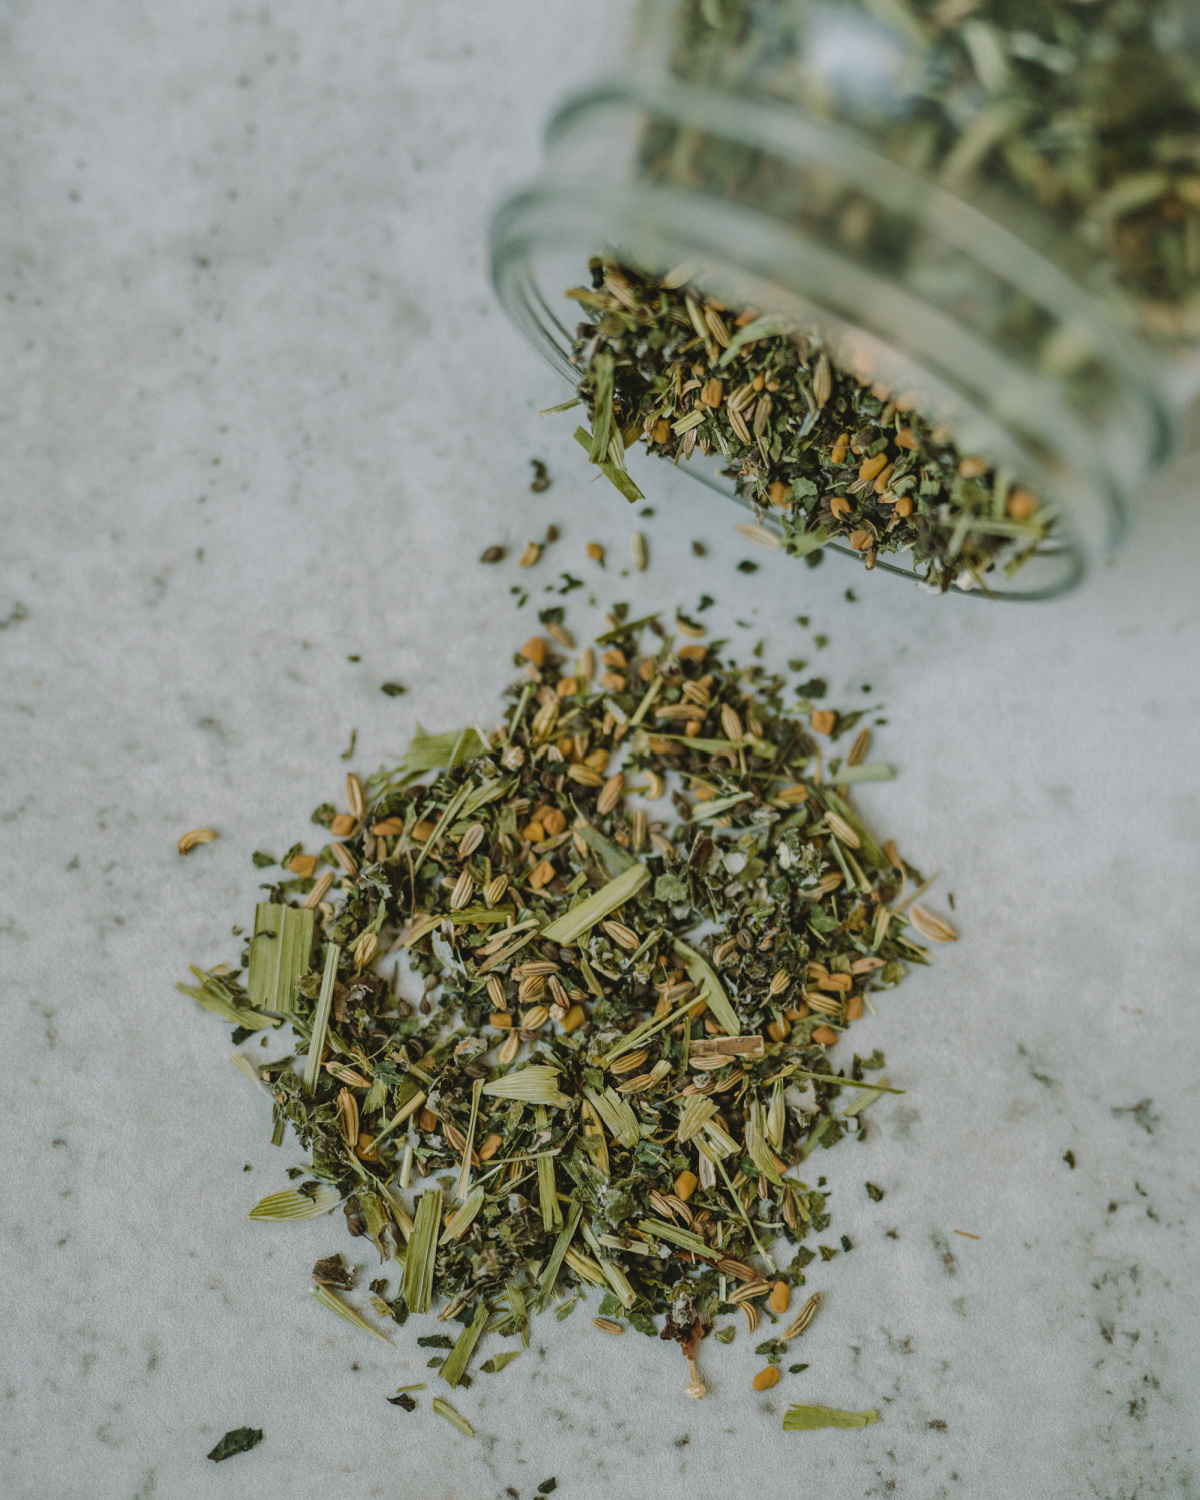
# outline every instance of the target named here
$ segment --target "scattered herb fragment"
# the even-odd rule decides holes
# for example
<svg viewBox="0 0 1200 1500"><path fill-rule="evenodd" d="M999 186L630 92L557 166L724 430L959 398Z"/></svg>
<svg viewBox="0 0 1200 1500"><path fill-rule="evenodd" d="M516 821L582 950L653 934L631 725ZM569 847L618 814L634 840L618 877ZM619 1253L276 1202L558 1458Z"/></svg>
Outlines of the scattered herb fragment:
<svg viewBox="0 0 1200 1500"><path fill-rule="evenodd" d="M396 697L404 694L407 690L405 686L392 680L381 684L381 692L390 697Z"/></svg>
<svg viewBox="0 0 1200 1500"><path fill-rule="evenodd" d="M264 1438L263 1430L243 1427L228 1431L207 1455L210 1460L219 1462L237 1454L246 1452L258 1445Z"/></svg>
<svg viewBox="0 0 1200 1500"><path fill-rule="evenodd" d="M859 1428L877 1423L879 1415L877 1410L854 1412L826 1408L818 1406L791 1405L783 1417L783 1431L812 1430L824 1427L849 1428Z"/></svg>
<svg viewBox="0 0 1200 1500"><path fill-rule="evenodd" d="M474 1431L469 1422L446 1401L442 1398L434 1397L432 1403L434 1412L448 1421L466 1436L470 1437L474 1436Z"/></svg>

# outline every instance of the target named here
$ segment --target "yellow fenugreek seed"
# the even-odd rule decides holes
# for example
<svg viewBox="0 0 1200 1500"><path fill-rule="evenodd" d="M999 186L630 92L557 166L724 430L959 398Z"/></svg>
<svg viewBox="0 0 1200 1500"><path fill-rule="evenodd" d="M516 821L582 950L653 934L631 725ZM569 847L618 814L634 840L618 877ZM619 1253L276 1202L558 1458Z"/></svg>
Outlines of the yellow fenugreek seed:
<svg viewBox="0 0 1200 1500"><path fill-rule="evenodd" d="M755 1391L760 1392L774 1387L780 1380L780 1370L775 1366L768 1366L758 1373L752 1381L752 1386Z"/></svg>
<svg viewBox="0 0 1200 1500"><path fill-rule="evenodd" d="M783 1281L777 1281L774 1285L768 1299L771 1310L780 1316L787 1311L790 1298L790 1289L787 1283Z"/></svg>

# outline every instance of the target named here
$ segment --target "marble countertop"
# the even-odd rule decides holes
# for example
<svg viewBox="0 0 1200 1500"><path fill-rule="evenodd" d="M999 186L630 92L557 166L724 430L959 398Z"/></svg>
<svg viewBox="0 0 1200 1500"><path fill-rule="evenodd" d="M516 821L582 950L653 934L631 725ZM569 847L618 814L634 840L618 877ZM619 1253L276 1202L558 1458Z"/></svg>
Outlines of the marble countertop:
<svg viewBox="0 0 1200 1500"><path fill-rule="evenodd" d="M1050 607L935 600L832 560L812 571L762 551L750 577L725 504L668 473L648 475L650 570L625 576L631 513L611 488L590 485L566 419L536 418L561 393L493 303L482 244L490 209L535 167L546 112L616 45L618 12L608 3L207 5L46 1L9 7L6 29L0 580L0 1098L1 1493L9 1500L232 1500L255 1496L530 1500L551 1476L561 1498L787 1495L1147 1500L1200 1494L1196 962L1200 954L1200 641L1193 459L1157 482L1132 543L1080 593ZM713 626L771 662L818 655L835 703L870 688L887 709L875 745L899 777L860 795L871 821L954 894L962 939L882 1001L855 1045L883 1048L902 1097L876 1105L868 1140L827 1155L835 1229L855 1245L810 1278L826 1299L804 1343L809 1370L759 1397L750 1338L703 1353L710 1397L690 1402L675 1351L636 1335L604 1340L584 1315L540 1321L529 1353L456 1397L478 1434L468 1441L422 1405L408 1415L383 1396L427 1374L412 1322L385 1345L341 1324L304 1295L312 1261L337 1249L368 1265L337 1219L272 1227L246 1218L301 1154L271 1147L263 1099L228 1064L228 1031L174 991L188 964L230 959L258 883L249 852L287 847L340 784L351 730L361 771L400 753L418 722L437 730L487 716L535 605L564 569L584 578L568 620L581 635L615 597L641 609L714 595ZM787 1400L882 1411L872 1429L782 1434ZM475 562L486 543L522 544L554 522L563 535L532 572ZM226 1429L248 1424L267 1434L257 1450L216 1466L204 1456ZM182 861L174 841L197 824L221 836ZM532 455L550 463L552 488L528 491ZM602 576L583 554L593 538L617 560ZM831 638L819 653L797 613Z"/></svg>

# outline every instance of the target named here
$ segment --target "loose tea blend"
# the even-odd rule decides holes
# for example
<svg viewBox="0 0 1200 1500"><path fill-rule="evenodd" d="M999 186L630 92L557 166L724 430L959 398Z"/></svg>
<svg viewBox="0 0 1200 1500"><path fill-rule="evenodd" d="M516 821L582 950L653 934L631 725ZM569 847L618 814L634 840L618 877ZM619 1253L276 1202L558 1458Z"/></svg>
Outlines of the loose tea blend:
<svg viewBox="0 0 1200 1500"><path fill-rule="evenodd" d="M924 583L944 593L951 585L988 590L987 577L1004 551L1003 574L1011 579L1051 532L1051 521L1035 495L977 456L960 454L948 428L930 426L916 410L916 395L869 383L836 367L822 347L800 332L785 332L779 318L747 309L734 313L688 284L686 266L660 280L596 258L591 264L593 285L568 292L591 316L577 330L571 358L583 373L579 389L591 419L591 433L576 433L594 461L630 501L642 496L625 470L625 450L636 441L672 462L717 454L741 496L778 520L787 552L810 557L827 542L842 538L872 570L880 553L911 552Z"/></svg>
<svg viewBox="0 0 1200 1500"><path fill-rule="evenodd" d="M1191 0L893 0L843 0L836 8L783 0L674 0L668 74L690 87L796 105L815 118L834 116L855 129L890 163L974 200L1036 244L1059 243L1059 255L1091 293L1143 336L1170 341L1200 336L1200 29ZM897 262L896 217L832 173L790 180L786 164L758 148L721 135L663 121L649 127L641 151L641 166L650 180L711 192L749 206L771 208L861 258ZM1019 339L1030 309L1006 308L1002 331ZM992 311L986 283L946 290L960 302L968 292ZM858 76L847 66L855 48L872 53L876 64Z"/></svg>
<svg viewBox="0 0 1200 1500"><path fill-rule="evenodd" d="M557 1300L565 1317L590 1285L603 1291L594 1327L610 1335L630 1328L679 1343L689 1365L689 1395L704 1395L696 1351L722 1311L778 1327L759 1349L772 1381L820 1304L814 1292L785 1327L792 1289L839 1249L802 1243L830 1226L825 1178L804 1165L815 1150L865 1133L864 1108L890 1092L882 1055L829 1060L870 999L928 956L908 927L947 941L953 930L918 927L914 898L925 888L915 870L869 834L849 800L854 784L890 779L890 768L866 761L869 731L838 747L861 718L800 701L801 718L783 708L784 678L719 660L716 646L666 637L656 618L629 621L619 610L595 645L579 654L561 621L523 647L504 722L495 730L418 736L397 768L346 782L346 812L324 803L312 817L327 839L314 855L295 845L257 913L241 969L219 965L182 990L235 1026L235 1043L286 1019L299 1043L296 1053L258 1067L242 1054L234 1062L271 1097L276 1145L290 1126L311 1160L298 1185L263 1199L251 1217L279 1220L314 1216L341 1202L349 1233L368 1238L401 1283L372 1282L371 1307L398 1322L435 1307L458 1331L418 1342L448 1351L429 1360L452 1388L470 1384L467 1368L485 1332L518 1339L520 1348L487 1359L482 1372L497 1372L529 1345L531 1316ZM378 1332L344 1297L352 1277L338 1255L317 1262L311 1295L354 1325ZM378 967L386 955L403 953L422 990L415 1004ZM467 1434L471 1426L442 1400L434 1408Z"/></svg>

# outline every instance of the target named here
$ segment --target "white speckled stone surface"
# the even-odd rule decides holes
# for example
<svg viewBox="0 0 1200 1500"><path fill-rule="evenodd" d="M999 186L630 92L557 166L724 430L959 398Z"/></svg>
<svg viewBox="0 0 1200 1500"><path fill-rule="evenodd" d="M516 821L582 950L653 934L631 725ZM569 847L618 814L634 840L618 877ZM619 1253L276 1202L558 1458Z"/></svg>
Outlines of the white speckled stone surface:
<svg viewBox="0 0 1200 1500"><path fill-rule="evenodd" d="M506 324L487 290L482 238L491 206L534 168L544 114L616 42L616 10L547 0L224 4L13 0L5 14L0 510L0 1162L0 1493L8 1500L321 1500L342 1496L493 1500L557 1477L560 1500L794 1495L1135 1500L1200 1496L1196 961L1200 954L1200 529L1187 465L1157 485L1134 543L1081 594L1049 608L934 601L831 560L815 573L763 552L748 578L722 502L652 471L651 571L618 579L632 518L613 490L589 486L566 419L535 418L560 392ZM228 1031L173 991L188 962L228 959L257 887L250 850L285 848L339 781L352 727L362 770L400 751L413 729L484 718L530 621L509 596L517 569L474 562L485 543L538 536L552 520L564 535L526 581L541 589L567 568L637 609L716 595L713 624L772 661L809 656L844 704L865 680L889 707L875 746L900 777L860 796L875 824L955 894L963 939L882 1002L855 1044L883 1047L904 1097L877 1105L868 1142L827 1155L835 1225L856 1247L810 1275L827 1299L803 1346L809 1371L755 1397L751 1340L703 1352L711 1397L689 1402L676 1352L637 1335L603 1339L583 1314L538 1325L533 1347L502 1377L481 1376L456 1401L478 1432L466 1441L422 1405L406 1415L383 1396L426 1373L413 1321L386 1346L340 1324L303 1295L312 1260L340 1248L368 1263L336 1218L292 1227L250 1224L245 1213L299 1155L270 1147L263 1100L228 1066ZM868 1431L782 1434L788 1399L882 1411ZM262 1426L263 1445L218 1467L203 1456L226 1428ZM199 823L222 836L182 862L174 839ZM554 488L529 494L531 454L550 460ZM593 537L617 560L604 579L582 554ZM793 620L804 609L832 638L824 653Z"/></svg>

